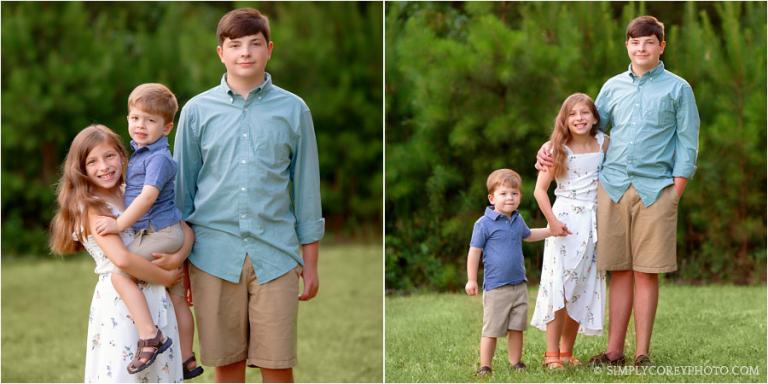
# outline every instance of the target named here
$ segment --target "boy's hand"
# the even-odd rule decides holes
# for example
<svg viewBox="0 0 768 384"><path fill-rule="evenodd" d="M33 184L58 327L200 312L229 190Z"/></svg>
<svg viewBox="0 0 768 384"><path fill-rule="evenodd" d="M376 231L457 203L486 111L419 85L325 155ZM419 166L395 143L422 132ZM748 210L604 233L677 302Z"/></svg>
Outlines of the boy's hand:
<svg viewBox="0 0 768 384"><path fill-rule="evenodd" d="M478 291L478 285L476 281L471 280L466 283L465 287L465 291L467 295L472 296L477 295Z"/></svg>
<svg viewBox="0 0 768 384"><path fill-rule="evenodd" d="M551 236L567 236L572 234L568 229L566 225L558 220L554 220L553 222L548 225L550 232Z"/></svg>
<svg viewBox="0 0 768 384"><path fill-rule="evenodd" d="M687 182L687 179L682 177L674 177L673 179L674 183L673 187L678 196L678 200L682 197L683 193L685 190Z"/></svg>
<svg viewBox="0 0 768 384"><path fill-rule="evenodd" d="M111 217L105 216L98 216L95 222L95 227L97 235L103 236L109 234L119 234L120 232L117 225L116 219Z"/></svg>
<svg viewBox="0 0 768 384"><path fill-rule="evenodd" d="M551 145L549 141L548 141L542 145L537 154L537 161L535 167L538 171L543 172L547 172L550 168L554 166L554 160L551 154Z"/></svg>
<svg viewBox="0 0 768 384"><path fill-rule="evenodd" d="M301 301L309 301L317 295L319 288L319 278L316 267L305 264L300 275L302 277L304 289L302 294L297 298Z"/></svg>

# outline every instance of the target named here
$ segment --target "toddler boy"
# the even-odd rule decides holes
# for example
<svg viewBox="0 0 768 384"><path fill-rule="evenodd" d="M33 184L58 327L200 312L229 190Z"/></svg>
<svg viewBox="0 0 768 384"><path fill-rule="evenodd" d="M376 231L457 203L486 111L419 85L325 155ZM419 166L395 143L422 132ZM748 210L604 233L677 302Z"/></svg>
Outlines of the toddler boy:
<svg viewBox="0 0 768 384"><path fill-rule="evenodd" d="M516 369L525 369L525 364L520 361L522 355L523 331L527 328L528 312L528 296L522 250L522 241L539 241L551 235L548 228L529 229L517 210L521 199L520 187L521 179L518 173L509 169L499 169L492 172L487 179L488 198L491 206L487 207L483 216L476 221L473 231L467 261L468 282L465 287L466 293L471 296L476 295L478 290L477 277L478 265L481 255L484 267L483 294L483 326L480 347L480 367L476 375L484 376L492 373L492 363L497 337L507 336L509 365Z"/></svg>

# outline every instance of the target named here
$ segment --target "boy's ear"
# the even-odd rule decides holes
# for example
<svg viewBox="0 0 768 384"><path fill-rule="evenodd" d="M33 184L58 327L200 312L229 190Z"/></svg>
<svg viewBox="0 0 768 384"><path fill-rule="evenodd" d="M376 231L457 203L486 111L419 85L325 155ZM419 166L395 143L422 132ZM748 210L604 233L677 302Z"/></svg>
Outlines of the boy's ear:
<svg viewBox="0 0 768 384"><path fill-rule="evenodd" d="M493 204L493 194L491 193L488 194L488 199L490 204Z"/></svg>
<svg viewBox="0 0 768 384"><path fill-rule="evenodd" d="M164 128L163 130L163 134L167 136L168 135L169 135L173 127L173 123L172 121L168 123L167 123Z"/></svg>

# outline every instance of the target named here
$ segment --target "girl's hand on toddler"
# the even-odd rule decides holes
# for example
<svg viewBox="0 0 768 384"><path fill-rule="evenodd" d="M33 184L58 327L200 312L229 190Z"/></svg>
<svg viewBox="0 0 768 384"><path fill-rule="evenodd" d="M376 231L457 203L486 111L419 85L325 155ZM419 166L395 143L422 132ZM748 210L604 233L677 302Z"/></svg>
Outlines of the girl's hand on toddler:
<svg viewBox="0 0 768 384"><path fill-rule="evenodd" d="M181 267L183 262L183 258L177 253L154 253L151 255L155 258L151 262L163 269L170 270Z"/></svg>
<svg viewBox="0 0 768 384"><path fill-rule="evenodd" d="M174 269L165 271L166 273L166 278L163 282L164 287L170 287L174 285L178 282L183 278L183 271L181 267Z"/></svg>
<svg viewBox="0 0 768 384"><path fill-rule="evenodd" d="M477 295L478 291L478 285L476 281L468 281L465 286L465 291L467 295L472 296Z"/></svg>
<svg viewBox="0 0 768 384"><path fill-rule="evenodd" d="M558 220L556 220L548 225L552 236L566 236L571 234L566 225Z"/></svg>
<svg viewBox="0 0 768 384"><path fill-rule="evenodd" d="M95 222L96 233L101 236L109 234L117 234L120 232L117 226L116 219L111 217L105 216L98 216Z"/></svg>

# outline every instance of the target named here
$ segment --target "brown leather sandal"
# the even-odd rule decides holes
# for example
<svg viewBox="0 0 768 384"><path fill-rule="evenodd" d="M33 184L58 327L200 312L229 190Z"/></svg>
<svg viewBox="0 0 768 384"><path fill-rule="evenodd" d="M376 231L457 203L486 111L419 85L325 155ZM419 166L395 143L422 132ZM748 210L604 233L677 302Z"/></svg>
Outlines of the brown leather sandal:
<svg viewBox="0 0 768 384"><path fill-rule="evenodd" d="M580 366L582 364L580 360L579 360L573 356L572 352L560 352L559 356L561 361L564 365L576 366Z"/></svg>
<svg viewBox="0 0 768 384"><path fill-rule="evenodd" d="M156 336L151 339L140 339L137 343L137 350L132 361L131 361L127 367L127 371L131 374L135 374L144 370L154 363L157 355L167 350L172 344L172 339L164 337L158 327Z"/></svg>
<svg viewBox="0 0 768 384"><path fill-rule="evenodd" d="M543 366L552 369L563 369L564 367L560 359L560 352L544 352Z"/></svg>
<svg viewBox="0 0 768 384"><path fill-rule="evenodd" d="M603 352L590 358L587 364L592 367L609 365L614 366L624 366L625 362L625 358L623 354L618 358L611 360L608 356L607 352Z"/></svg>

